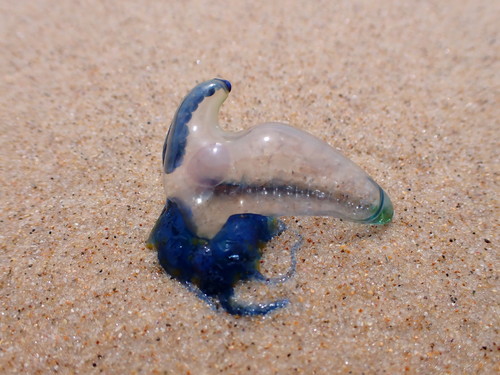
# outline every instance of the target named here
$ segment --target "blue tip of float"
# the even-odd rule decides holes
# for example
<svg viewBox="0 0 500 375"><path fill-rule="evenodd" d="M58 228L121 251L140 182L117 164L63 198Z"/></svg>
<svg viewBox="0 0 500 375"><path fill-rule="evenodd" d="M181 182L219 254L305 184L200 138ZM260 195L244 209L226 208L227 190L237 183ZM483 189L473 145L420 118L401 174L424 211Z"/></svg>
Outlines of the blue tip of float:
<svg viewBox="0 0 500 375"><path fill-rule="evenodd" d="M227 80L222 79L218 78L217 79L221 81L222 81L225 85L227 89L228 92L230 92L232 88L231 83Z"/></svg>

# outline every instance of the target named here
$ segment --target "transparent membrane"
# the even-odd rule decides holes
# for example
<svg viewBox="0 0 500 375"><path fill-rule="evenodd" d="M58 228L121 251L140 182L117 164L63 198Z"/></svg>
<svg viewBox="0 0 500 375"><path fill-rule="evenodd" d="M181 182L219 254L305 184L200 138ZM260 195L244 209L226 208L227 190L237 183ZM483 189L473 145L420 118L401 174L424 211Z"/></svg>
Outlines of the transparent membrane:
<svg viewBox="0 0 500 375"><path fill-rule="evenodd" d="M211 237L218 232L229 216L239 213L254 213L273 217L291 215L332 216L355 222L374 224L384 224L391 220L393 213L391 201L385 192L358 166L326 143L303 131L281 123L266 123L238 133L225 132L218 125L219 109L231 90L226 81L215 79L198 85L194 90L205 92L214 89L212 96L204 96L195 106L188 94L183 104L193 109L190 116L180 115L190 119L181 124L177 122L180 110L167 137L164 161L164 184L167 197L174 197L182 202L190 211L191 224L198 235ZM169 167L169 159L176 150L179 155L175 167ZM178 134L187 135L179 139Z"/></svg>

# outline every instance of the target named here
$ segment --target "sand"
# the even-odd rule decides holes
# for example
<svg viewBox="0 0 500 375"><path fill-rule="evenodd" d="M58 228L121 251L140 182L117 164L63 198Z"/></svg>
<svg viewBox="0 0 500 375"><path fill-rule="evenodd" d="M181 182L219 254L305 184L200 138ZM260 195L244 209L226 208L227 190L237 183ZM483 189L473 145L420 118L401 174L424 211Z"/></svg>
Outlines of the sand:
<svg viewBox="0 0 500 375"><path fill-rule="evenodd" d="M8 374L75 373L136 374L492 374L499 371L498 223L499 215L499 3L488 1L280 1L267 2L161 1L4 1L0 1L0 159L1 201L0 264L0 372ZM214 310L162 271L153 252L144 244L165 200L161 182L161 147L173 114L185 94L198 83L217 76L230 80L234 88L222 109L221 124L226 130L242 130L264 121L282 121L309 132L333 145L362 167L391 195L396 213L392 225L373 227L317 217L289 217L284 220L305 237L294 278L279 287L250 283L237 289L243 301L265 301L288 296L291 306L264 317L242 318ZM294 235L278 239L265 252L263 270L271 276L286 269L289 259L285 247Z"/></svg>

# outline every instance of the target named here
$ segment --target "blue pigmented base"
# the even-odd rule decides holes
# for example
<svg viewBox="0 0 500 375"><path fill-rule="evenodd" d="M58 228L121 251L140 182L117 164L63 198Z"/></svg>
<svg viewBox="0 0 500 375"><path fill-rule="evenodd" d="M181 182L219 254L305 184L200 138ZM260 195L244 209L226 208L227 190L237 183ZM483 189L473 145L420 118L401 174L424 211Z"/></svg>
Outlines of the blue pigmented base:
<svg viewBox="0 0 500 375"><path fill-rule="evenodd" d="M220 304L228 313L238 315L261 315L285 306L289 301L279 300L271 303L250 305L243 305L234 301L234 288L237 282L253 279L260 279L261 275L258 268L264 245L284 230L284 225L276 219L256 214L240 214L231 216L213 239L207 239L199 237L192 232L179 204L173 200L167 200L167 203L148 239L148 244L157 250L160 264L171 276L188 285L192 284L198 288L203 299L208 298L218 298ZM298 244L292 250L292 264L290 274L295 268L295 254Z"/></svg>

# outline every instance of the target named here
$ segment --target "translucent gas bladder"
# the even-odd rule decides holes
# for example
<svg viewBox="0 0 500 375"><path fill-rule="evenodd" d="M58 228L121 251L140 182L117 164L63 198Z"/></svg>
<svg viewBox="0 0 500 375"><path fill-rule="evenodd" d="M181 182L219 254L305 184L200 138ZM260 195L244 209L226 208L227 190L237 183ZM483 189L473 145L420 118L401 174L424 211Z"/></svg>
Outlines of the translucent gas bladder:
<svg viewBox="0 0 500 375"><path fill-rule="evenodd" d="M193 283L209 297L218 297L223 307L229 312L246 315L263 314L283 305L242 306L232 299L232 288L237 281L260 277L258 266L263 244L279 232L274 218L289 215L331 216L366 224L384 224L391 221L393 214L392 202L382 188L358 166L326 143L303 131L281 123L265 123L241 132L225 132L218 125L219 109L231 90L230 82L220 79L214 79L199 84L185 98L176 113L166 138L163 150L164 185L167 198L167 204L150 237L149 243L159 251L160 261L166 270L181 281ZM245 256L245 247L259 247L258 255L246 266L247 272L243 272L230 287L218 288L199 281L215 271L191 264L186 253L196 253L206 265L214 260L210 242L214 239L237 242L249 241L242 249L236 250L226 246L227 253L236 252L239 257L233 257L232 262ZM249 237L242 232L251 231L260 217L266 218L266 225ZM179 237L191 238L191 242L201 244L199 248L188 249L186 243L179 244ZM171 268L173 261L186 257L176 269ZM231 223L238 223L229 236L226 226ZM219 269L228 268L228 264L217 263L212 267ZM166 214L174 208L180 218ZM179 228L175 228L175 220L184 222ZM226 234L226 239L221 239L221 232ZM184 273L178 267L187 267Z"/></svg>

